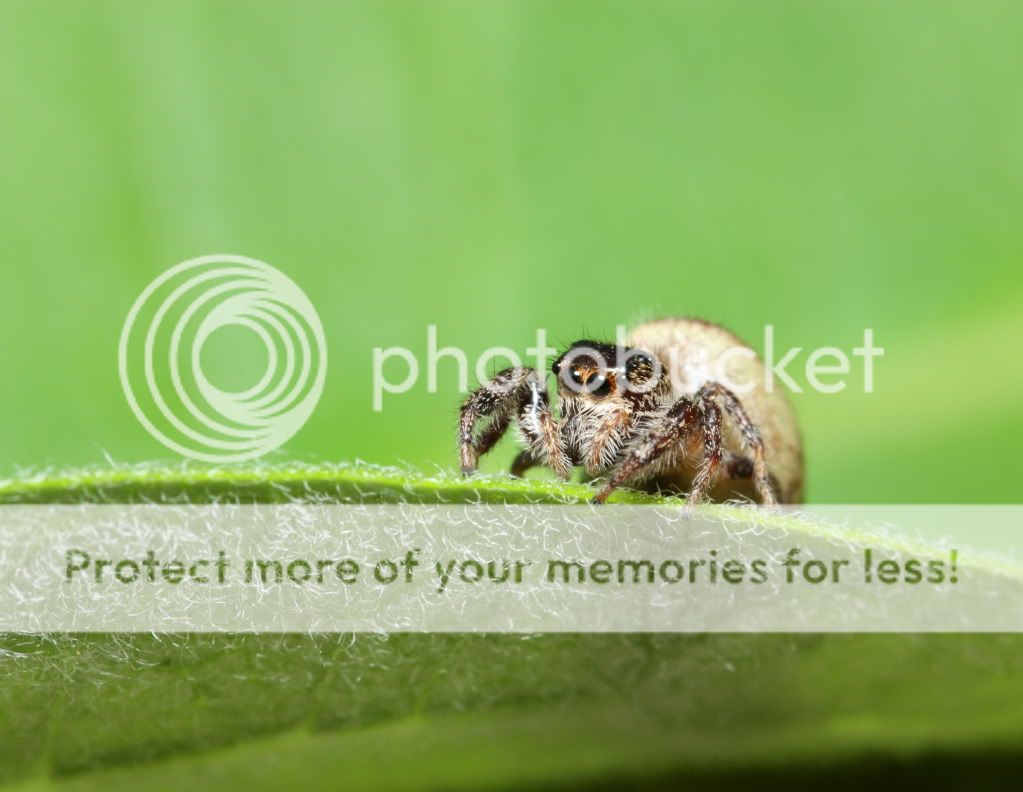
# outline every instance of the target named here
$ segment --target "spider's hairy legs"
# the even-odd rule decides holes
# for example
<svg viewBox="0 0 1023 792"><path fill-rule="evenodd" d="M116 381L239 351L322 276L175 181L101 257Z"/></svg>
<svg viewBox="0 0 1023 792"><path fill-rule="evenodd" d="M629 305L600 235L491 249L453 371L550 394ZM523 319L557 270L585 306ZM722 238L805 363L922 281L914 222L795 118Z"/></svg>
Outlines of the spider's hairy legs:
<svg viewBox="0 0 1023 792"><path fill-rule="evenodd" d="M700 502L714 484L723 461L730 476L740 473L745 477L752 475L755 491L765 505L774 505L776 501L767 470L763 443L758 431L733 393L719 383L709 382L692 396L684 396L672 405L658 424L631 451L619 464L593 502L602 504L614 490L636 479L652 464L667 452L683 453L687 441L692 433L699 432L704 454L703 463L693 481L689 494L690 506ZM747 465L745 459L727 455L723 448L722 429L723 413L734 423L744 447L752 456L752 462Z"/></svg>
<svg viewBox="0 0 1023 792"><path fill-rule="evenodd" d="M631 431L630 413L626 410L616 410L608 416L595 432L588 444L588 450L583 460L587 474L591 476L596 476L613 465L624 443Z"/></svg>
<svg viewBox="0 0 1023 792"><path fill-rule="evenodd" d="M682 445L690 433L699 424L701 413L697 401L689 397L682 397L670 407L659 424L635 445L629 454L614 470L610 478L594 499L594 503L604 503L613 491L634 479L647 467L665 453Z"/></svg>
<svg viewBox="0 0 1023 792"><path fill-rule="evenodd" d="M476 471L479 457L488 452L504 434L514 416L529 447L530 461L536 464L548 464L560 478L567 479L571 476L572 466L565 448L558 423L552 414L544 380L530 367L515 367L506 369L471 393L461 408L459 422L460 461L463 474L468 475Z"/></svg>
<svg viewBox="0 0 1023 792"><path fill-rule="evenodd" d="M735 394L719 383L709 382L700 389L698 396L707 401L716 400L738 429L739 437L745 448L752 456L752 475L755 491L764 505L777 505L777 500L767 467L763 441L759 431L750 419Z"/></svg>
<svg viewBox="0 0 1023 792"><path fill-rule="evenodd" d="M516 457L513 461L510 470L510 474L515 477L521 477L531 468L540 464L529 449L523 449Z"/></svg>
<svg viewBox="0 0 1023 792"><path fill-rule="evenodd" d="M704 461L693 481L688 497L689 506L694 506L702 501L717 478L718 470L723 458L722 419L721 411L715 403L700 392L697 400L700 410L700 425L703 435Z"/></svg>

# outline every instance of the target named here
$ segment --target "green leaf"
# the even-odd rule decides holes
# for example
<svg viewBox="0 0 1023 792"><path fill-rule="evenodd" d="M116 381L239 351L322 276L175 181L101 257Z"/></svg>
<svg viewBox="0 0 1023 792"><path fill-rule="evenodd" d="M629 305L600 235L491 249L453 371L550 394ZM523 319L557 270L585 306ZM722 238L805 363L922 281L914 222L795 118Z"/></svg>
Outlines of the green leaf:
<svg viewBox="0 0 1023 792"><path fill-rule="evenodd" d="M430 476L418 472L366 464L295 465L207 468L139 466L120 469L38 474L0 482L0 503L155 502L287 502L300 498L345 503L413 502L432 503L578 503L588 501L596 493L587 485L542 480L478 476L469 479L443 471ZM679 502L673 498L660 498L623 490L613 494L609 502L628 503Z"/></svg>
<svg viewBox="0 0 1023 792"><path fill-rule="evenodd" d="M1023 643L1018 636L978 635L282 635L11 635L0 638L0 787L7 789L87 788L161 790L185 784L243 787L346 786L359 789L480 789L643 784L654 786L684 778L688 785L752 782L783 772L787 780L825 781L941 777L1008 757L1023 747ZM201 469L148 468L34 476L0 483L1 502L269 501L578 502L593 494L588 486L497 478L465 480L364 466ZM619 500L659 502L651 496L622 493Z"/></svg>

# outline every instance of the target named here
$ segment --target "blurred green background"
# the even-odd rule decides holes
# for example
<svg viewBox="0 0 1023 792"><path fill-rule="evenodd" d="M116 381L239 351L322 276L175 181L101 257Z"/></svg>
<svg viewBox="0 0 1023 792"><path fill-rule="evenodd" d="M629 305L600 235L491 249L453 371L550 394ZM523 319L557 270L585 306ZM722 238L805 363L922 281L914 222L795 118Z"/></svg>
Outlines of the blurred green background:
<svg viewBox="0 0 1023 792"><path fill-rule="evenodd" d="M759 348L763 325L774 324L781 347L858 346L866 326L888 353L876 365L876 392L794 396L807 447L808 499L819 502L1019 502L1019 447L1023 442L1023 221L1023 6L1009 2L438 2L2 2L0 8L0 478L23 468L174 459L134 419L120 390L116 357L120 327L136 296L156 275L179 261L205 253L232 252L261 258L291 275L319 307L331 363L323 399L307 426L271 459L402 461L426 468L454 465L453 423L459 399L452 365L442 368L439 393L428 394L425 381L372 412L372 348L402 345L425 357L427 324L437 324L440 344L461 346L473 360L485 347L507 346L524 352L541 326L557 341L613 332L615 324L665 314L694 314L726 324ZM226 363L249 347L230 337L214 351ZM513 451L507 443L487 469L503 469Z"/></svg>

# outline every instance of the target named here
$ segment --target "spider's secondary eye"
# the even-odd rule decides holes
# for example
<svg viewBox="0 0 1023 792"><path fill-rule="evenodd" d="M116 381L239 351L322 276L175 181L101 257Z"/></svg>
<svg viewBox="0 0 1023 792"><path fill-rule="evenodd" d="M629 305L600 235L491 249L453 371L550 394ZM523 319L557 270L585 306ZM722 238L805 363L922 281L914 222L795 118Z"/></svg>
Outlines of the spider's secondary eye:
<svg viewBox="0 0 1023 792"><path fill-rule="evenodd" d="M626 375L632 375L638 373L645 373L650 372L653 368L653 361L647 354L633 354L626 360Z"/></svg>
<svg viewBox="0 0 1023 792"><path fill-rule="evenodd" d="M637 393L645 393L656 387L660 374L659 363L649 353L631 350L625 362L625 389Z"/></svg>

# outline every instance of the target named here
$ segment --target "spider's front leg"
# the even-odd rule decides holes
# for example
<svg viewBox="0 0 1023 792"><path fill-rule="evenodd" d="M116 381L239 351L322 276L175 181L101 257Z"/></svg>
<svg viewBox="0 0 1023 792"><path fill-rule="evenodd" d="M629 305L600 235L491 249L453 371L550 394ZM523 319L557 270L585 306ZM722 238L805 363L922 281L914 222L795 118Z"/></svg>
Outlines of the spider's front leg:
<svg viewBox="0 0 1023 792"><path fill-rule="evenodd" d="M489 451L503 435L508 427L512 416L521 403L523 386L535 373L532 369L519 367L502 370L490 380L471 393L461 407L459 419L459 439L461 468L464 475L470 475L477 470L479 457ZM483 420L488 420L481 430L476 428Z"/></svg>
<svg viewBox="0 0 1023 792"><path fill-rule="evenodd" d="M562 478L567 479L571 477L572 465L564 445L559 426L551 411L544 381L533 368L515 367L501 371L491 380L469 395L461 409L459 423L460 460L463 474L468 475L476 471L479 457L489 451L507 430L512 418L516 418L523 435L529 445L528 462L548 465ZM482 429L477 429L478 424L489 419Z"/></svg>
<svg viewBox="0 0 1023 792"><path fill-rule="evenodd" d="M632 450L613 472L610 478L594 499L594 503L604 503L613 491L634 479L647 467L668 451L683 447L685 440L701 421L701 412L698 402L688 397L682 397L670 407L661 420Z"/></svg>
<svg viewBox="0 0 1023 792"><path fill-rule="evenodd" d="M688 496L689 504L694 505L700 502L713 485L725 455L722 436L722 417L725 413L737 428L743 444L752 455L751 472L756 491L764 505L775 505L776 500L767 468L763 442L756 427L750 419L735 394L717 382L706 383L693 397L683 397L670 408L662 420L617 468L610 479L594 500L602 504L613 490L629 482L660 456L670 450L681 450L690 433L700 430L704 456L704 462L694 479ZM744 467L743 460L730 457L729 464L737 470Z"/></svg>

